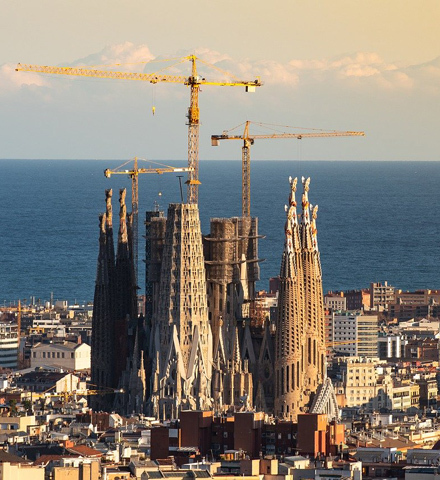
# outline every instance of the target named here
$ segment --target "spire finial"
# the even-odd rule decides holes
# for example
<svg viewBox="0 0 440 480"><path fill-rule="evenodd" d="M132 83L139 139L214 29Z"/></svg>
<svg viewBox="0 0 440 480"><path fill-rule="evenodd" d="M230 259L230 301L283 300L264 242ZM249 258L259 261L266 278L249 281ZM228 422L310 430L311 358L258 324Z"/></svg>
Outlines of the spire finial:
<svg viewBox="0 0 440 480"><path fill-rule="evenodd" d="M126 188L120 189L119 193L120 211L119 215L120 219L119 234L119 242L126 243L128 242L127 227L127 222L126 224L127 216L125 200L126 194Z"/></svg>
<svg viewBox="0 0 440 480"><path fill-rule="evenodd" d="M101 234L105 234L106 232L106 214L100 214L99 216L99 220L100 230Z"/></svg>
<svg viewBox="0 0 440 480"><path fill-rule="evenodd" d="M316 218L317 220L318 205L315 205L312 211L312 225L311 223L312 236L313 246L315 250L318 250L317 237Z"/></svg>
<svg viewBox="0 0 440 480"><path fill-rule="evenodd" d="M289 176L289 181L291 186L291 190L289 198L289 210L288 217L293 225L297 224L297 214L296 209L297 205L295 195L297 188L297 178L296 176L293 180L291 176L290 178Z"/></svg>
<svg viewBox="0 0 440 480"><path fill-rule="evenodd" d="M302 177L303 188L302 203L302 223L305 224L310 224L310 214L309 205L308 194L310 182L310 177L306 179Z"/></svg>
<svg viewBox="0 0 440 480"><path fill-rule="evenodd" d="M112 198L112 189L106 189L105 193L106 197L106 218L107 226L112 229L112 206L111 202Z"/></svg>
<svg viewBox="0 0 440 480"><path fill-rule="evenodd" d="M297 223L296 202L295 195L297 183L297 178L289 177L289 181L291 188L289 198L289 207L286 206L285 209L287 213L287 217L285 225L285 234L286 236L285 245L286 251L290 253L293 249L292 236L294 227Z"/></svg>

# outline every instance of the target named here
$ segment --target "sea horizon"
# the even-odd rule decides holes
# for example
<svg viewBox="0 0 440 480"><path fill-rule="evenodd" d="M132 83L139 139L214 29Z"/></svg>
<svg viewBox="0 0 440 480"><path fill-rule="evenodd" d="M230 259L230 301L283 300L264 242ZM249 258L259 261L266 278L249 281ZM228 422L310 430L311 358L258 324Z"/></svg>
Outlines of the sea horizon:
<svg viewBox="0 0 440 480"><path fill-rule="evenodd" d="M317 224L323 274L324 291L367 288L371 282L384 281L403 290L440 289L438 270L440 259L440 227L435 210L440 182L440 161L378 160L340 161L251 160L251 215L259 217L259 233L266 236L259 244L261 262L261 279L256 288L268 290L268 278L278 275L284 240L285 205L289 194L288 176L311 176L310 203L319 205ZM124 160L84 159L0 159L0 228L2 239L0 246L0 304L34 297L48 300L52 291L54 299L83 302L93 300L98 244L98 215L105 210L105 188L114 188L113 204L114 224L118 225L117 189L127 187L127 204L130 211L130 180L125 176L103 177L103 167L114 168ZM199 206L203 235L209 234L209 218L241 216L241 160L201 160ZM174 174L160 175L139 175L139 224L142 229L145 211L153 209L156 201L165 212L168 204L181 202L178 180ZM144 292L143 241L141 229L139 243L139 293ZM186 160L157 160L158 163L185 166Z"/></svg>

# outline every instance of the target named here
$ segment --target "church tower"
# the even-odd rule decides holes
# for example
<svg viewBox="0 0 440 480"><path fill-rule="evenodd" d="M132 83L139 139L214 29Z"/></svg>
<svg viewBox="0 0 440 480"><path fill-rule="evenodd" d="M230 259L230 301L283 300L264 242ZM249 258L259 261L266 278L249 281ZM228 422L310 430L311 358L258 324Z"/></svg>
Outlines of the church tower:
<svg viewBox="0 0 440 480"><path fill-rule="evenodd" d="M126 193L126 189L121 189L119 197L120 207L119 218L120 222L119 226L117 252L115 266L115 348L115 375L118 382L126 366L127 358L132 355L133 351L132 347L134 338L136 334L138 318L137 311L137 290L133 260L131 252L129 234L129 223L127 219L126 202L125 204Z"/></svg>
<svg viewBox="0 0 440 480"><path fill-rule="evenodd" d="M310 217L310 207L308 197L310 179L303 179L303 187L301 224L298 220L296 198L297 179L289 179L291 188L285 228L285 244L281 263L277 321L276 326L275 365L275 415L280 418L296 420L298 413L308 411L313 397L325 378L325 360L323 300L321 267L317 243L316 228L317 206L313 210L312 220Z"/></svg>
<svg viewBox="0 0 440 480"><path fill-rule="evenodd" d="M114 357L114 274L115 268L114 263L115 259L114 254L111 198L113 191L110 189L106 191L106 213L100 216L99 252L98 256L93 308L92 326L91 381L98 389L113 388L117 386L118 379L115 378L113 365ZM108 396L96 396L91 398L95 410L108 410L111 406L112 398Z"/></svg>
<svg viewBox="0 0 440 480"><path fill-rule="evenodd" d="M155 355L152 362L153 385L150 400L151 413L161 419L177 418L181 409L208 409L212 407L211 390L212 364L212 336L208 316L204 259L198 206L194 204L170 204L166 221L165 242L163 247L157 310L153 315L153 338Z"/></svg>
<svg viewBox="0 0 440 480"><path fill-rule="evenodd" d="M291 190L287 210L287 218L285 226L285 242L280 271L280 285L278 303L278 313L276 327L275 358L275 415L281 418L296 418L297 413L301 411L304 405L304 399L303 394L305 386L304 363L305 334L304 329L304 314L303 277L301 247L299 227L297 216L295 193L296 193L297 179L290 179Z"/></svg>
<svg viewBox="0 0 440 480"><path fill-rule="evenodd" d="M326 373L325 357L326 359L325 342L322 277L320 258L317 241L317 233L316 222L318 206L312 207L309 203L308 195L310 178L302 180L303 185L302 208L303 209L301 227L302 260L304 279L304 300L305 330L307 340L305 354L307 383L305 387L307 395L313 395L317 390L319 385L323 383Z"/></svg>

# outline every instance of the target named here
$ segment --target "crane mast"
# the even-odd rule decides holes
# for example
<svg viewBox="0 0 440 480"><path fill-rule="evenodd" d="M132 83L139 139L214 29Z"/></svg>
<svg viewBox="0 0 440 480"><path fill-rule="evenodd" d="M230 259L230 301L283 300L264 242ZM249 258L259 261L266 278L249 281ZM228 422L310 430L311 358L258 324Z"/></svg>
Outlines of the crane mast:
<svg viewBox="0 0 440 480"><path fill-rule="evenodd" d="M199 114L199 99L198 101L200 85L196 81L197 77L197 71L195 57L191 57L192 67L192 73L190 87L191 91L190 98L190 106L188 110L188 167L194 169L188 174L187 187L187 202L197 204L198 202L198 186L200 185L199 176L199 131L200 127Z"/></svg>
<svg viewBox="0 0 440 480"><path fill-rule="evenodd" d="M219 69L203 61L194 55L181 58L179 63L186 60L191 62L191 76L177 75L167 75L156 73L145 73L123 72L76 67L63 67L22 64L17 64L16 71L21 71L51 74L129 80L146 81L153 84L165 82L182 84L190 87L190 105L188 109L188 163L189 173L187 182L187 203L198 204L199 168L199 139L200 117L198 97L201 85L222 86L244 86L247 92L254 92L255 88L262 85L258 78L252 81L208 81L199 75L197 69L197 60L211 67ZM230 76L229 72L222 72Z"/></svg>
<svg viewBox="0 0 440 480"><path fill-rule="evenodd" d="M299 140L303 138L324 137L360 136L364 136L365 132L347 131L316 131L304 133L279 133L252 135L248 132L251 121L246 120L243 135L229 135L227 130L220 135L211 135L212 146L218 146L220 140L243 140L242 155L242 217L250 217L250 205L251 201L250 186L250 148L256 139L266 139L295 138ZM265 126L265 124L258 123L261 126Z"/></svg>

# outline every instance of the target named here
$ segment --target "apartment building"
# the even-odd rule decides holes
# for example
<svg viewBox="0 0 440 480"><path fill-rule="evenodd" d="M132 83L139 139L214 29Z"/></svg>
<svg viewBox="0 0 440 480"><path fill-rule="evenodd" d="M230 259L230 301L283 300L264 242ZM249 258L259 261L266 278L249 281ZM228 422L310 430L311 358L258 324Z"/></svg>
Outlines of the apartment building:
<svg viewBox="0 0 440 480"><path fill-rule="evenodd" d="M347 312L343 313L333 314L331 320L332 324L331 326L332 334L328 336L331 337L333 343L329 346L332 346L335 353L342 355L371 358L378 358L378 319L377 315L362 315L358 313Z"/></svg>
<svg viewBox="0 0 440 480"><path fill-rule="evenodd" d="M31 368L42 367L60 367L70 371L87 370L91 369L91 347L85 343L78 344L72 342L65 341L58 343L38 343L31 348Z"/></svg>

